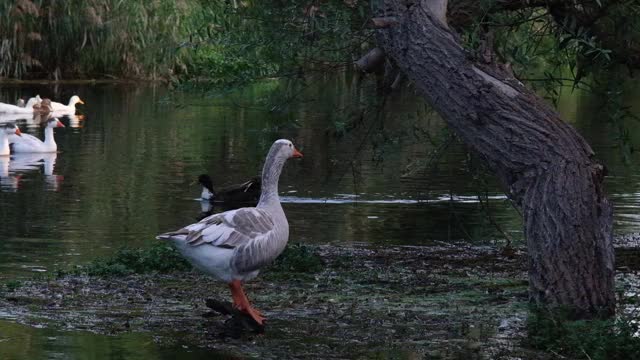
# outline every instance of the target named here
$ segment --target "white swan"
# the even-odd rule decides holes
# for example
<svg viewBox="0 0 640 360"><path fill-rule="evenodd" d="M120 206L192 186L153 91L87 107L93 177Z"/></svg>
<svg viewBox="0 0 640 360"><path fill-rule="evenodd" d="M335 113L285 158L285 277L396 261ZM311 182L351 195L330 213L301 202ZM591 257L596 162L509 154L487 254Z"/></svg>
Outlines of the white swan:
<svg viewBox="0 0 640 360"><path fill-rule="evenodd" d="M51 108L54 113L71 113L75 114L76 109L75 106L77 104L84 104L84 102L76 95L75 95L70 98L68 106L58 102L51 102Z"/></svg>
<svg viewBox="0 0 640 360"><path fill-rule="evenodd" d="M231 289L234 307L252 317L261 326L265 319L259 311L252 307L240 284L257 276L260 269L277 258L287 245L289 234L289 226L278 196L278 179L287 159L303 156L289 140L280 139L273 144L266 159L262 175L262 191L258 205L254 207L247 207L212 215L176 231L160 235L156 238L171 240L184 257L200 270L227 283Z"/></svg>
<svg viewBox="0 0 640 360"><path fill-rule="evenodd" d="M5 156L10 155L9 136L14 135L21 136L21 133L18 127L14 124L4 124L0 126L0 156Z"/></svg>
<svg viewBox="0 0 640 360"><path fill-rule="evenodd" d="M55 152L57 151L57 145L54 138L54 128L59 127L65 127L57 118L53 118L48 121L45 130L45 140L43 141L29 134L24 134L20 137L13 135L9 137L9 143L12 144L13 153L32 153Z"/></svg>

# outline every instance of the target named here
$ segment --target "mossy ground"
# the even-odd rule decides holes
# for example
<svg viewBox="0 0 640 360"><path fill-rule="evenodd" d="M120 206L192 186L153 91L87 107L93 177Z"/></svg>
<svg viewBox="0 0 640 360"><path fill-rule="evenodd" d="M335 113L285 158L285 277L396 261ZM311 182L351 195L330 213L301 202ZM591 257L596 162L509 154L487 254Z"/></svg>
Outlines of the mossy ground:
<svg viewBox="0 0 640 360"><path fill-rule="evenodd" d="M506 257L494 248L462 246L440 247L390 247L380 248L291 246L282 258L244 287L253 302L268 318L265 333L260 335L231 328L228 317L211 315L205 305L205 299L229 300L230 296L226 286L194 271L179 269L163 271L149 267L144 271L127 271L119 275L89 276L87 271L23 282L0 295L0 307L13 318L24 324L116 334L127 332L151 333L157 343L168 346L197 346L243 357L272 358L456 358L464 359L553 358L553 354L543 350L529 350L523 346L528 313L526 270L522 251Z"/></svg>

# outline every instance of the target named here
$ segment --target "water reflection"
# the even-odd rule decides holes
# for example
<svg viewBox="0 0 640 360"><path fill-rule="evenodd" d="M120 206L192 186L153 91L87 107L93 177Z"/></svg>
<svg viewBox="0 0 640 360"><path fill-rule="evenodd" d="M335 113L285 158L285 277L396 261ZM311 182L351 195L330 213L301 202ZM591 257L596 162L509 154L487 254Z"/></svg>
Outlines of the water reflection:
<svg viewBox="0 0 640 360"><path fill-rule="evenodd" d="M34 173L40 173L40 169L42 169L46 186L43 188L48 191L58 191L64 179L63 176L54 174L57 153L19 153L6 156L0 157L0 186L2 190L14 192L19 190L20 184L20 180L25 174Z"/></svg>
<svg viewBox="0 0 640 360"><path fill-rule="evenodd" d="M66 115L62 118L59 119L67 123L70 128L78 129L83 127L85 117L84 115L80 115L70 114L71 115Z"/></svg>
<svg viewBox="0 0 640 360"><path fill-rule="evenodd" d="M520 217L492 178L479 180L469 170L470 160L464 147L454 142L428 166L421 166L417 159L429 159L440 145L438 137L445 125L422 100L412 94L399 94L387 100L387 106L375 114L365 111L372 103L366 92L343 74L305 88L304 96L314 101L272 107L272 94L284 91L288 85L269 81L224 98L194 100L192 95L171 94L163 88L114 85L82 86L0 87L0 101L32 92L51 98L67 98L76 93L87 99L82 115L58 114L66 125L74 130L56 132L59 154L20 154L0 159L0 281L84 263L93 258L110 254L119 246L147 246L158 233L178 228L210 213L227 210L207 202L195 203L201 187L190 185L198 174L210 172L218 185L232 184L259 173L267 150L274 138L291 137L306 155L304 159L284 168L280 190L291 229L291 242L349 244L359 243L378 244L428 245L460 240L494 244L504 237L487 219L487 212L513 238L522 240ZM151 339L141 333L112 337L29 328L0 321L0 358L111 357L172 358L166 348L158 350ZM577 92L561 98L560 106L566 116L587 138L612 175L607 178L607 187L615 206L615 232L636 232L640 224L640 179L634 168L623 163L611 143L615 131L601 121L592 95ZM39 136L43 118L0 115L0 121L17 121ZM630 124L632 137L640 137L639 124ZM640 109L635 94L628 99L638 114ZM199 358L177 349L176 355ZM632 154L632 163L640 161L640 153ZM363 115L353 122L350 111ZM478 192L488 201L478 202ZM348 125L349 131L338 131Z"/></svg>
<svg viewBox="0 0 640 360"><path fill-rule="evenodd" d="M22 114L4 113L0 113L0 123L14 122L23 121L28 121L28 120L33 118L34 117L30 114Z"/></svg>
<svg viewBox="0 0 640 360"><path fill-rule="evenodd" d="M124 334L116 336L104 336L93 334L89 332L67 332L43 328L34 328L0 320L0 359L146 359L183 359L188 360L211 359L230 359L229 354L217 352L207 349L202 349L185 346L176 346L170 347L156 344L151 334L138 333Z"/></svg>
<svg viewBox="0 0 640 360"><path fill-rule="evenodd" d="M9 169L9 165L11 161L10 156L0 156L0 188L4 191L8 191L13 192L17 191L18 187L19 187L20 175L11 175Z"/></svg>
<svg viewBox="0 0 640 360"><path fill-rule="evenodd" d="M463 240L485 243L502 242L503 236L486 217L488 212L514 239L521 239L521 219L492 178L481 179L469 171L471 161L463 145L454 142L434 159L433 152L442 145L443 123L420 98L408 93L390 97L380 111L370 111L373 101L366 87L360 87L346 74L319 81L313 86L293 90L312 100L278 106L276 95L290 90L288 83L265 82L230 95L214 99L171 93L161 87L118 85L59 85L55 87L2 87L0 101L30 94L59 99L80 93L87 103L81 110L84 114L60 117L70 129L55 133L60 153L53 159L43 159L23 165L24 170L11 172L12 164L3 164L4 170L0 230L6 247L26 238L39 238L60 252L54 262L50 253L40 256L38 251L10 249L30 254L25 260L53 269L54 263L67 266L112 252L121 245L144 246L154 241L155 234L181 226L211 212L226 209L192 201L201 193L198 185L189 185L198 174L210 173L218 187L258 174L272 140L283 137L290 138L303 149L306 158L284 169L280 189L291 227L291 242L327 243L430 244L438 241ZM638 206L637 199L619 195L640 193L640 180L625 169L610 146L611 135L591 109L593 100L590 96L576 92L561 101L561 107L587 137L614 176L606 180L616 207L616 231L629 231L640 224L631 206ZM21 275L22 269L0 264L0 277ZM488 196L486 202L477 202L478 192ZM427 166L418 159L433 159ZM58 209L50 214L40 209ZM37 125L30 132L41 132ZM83 254L80 258L66 253ZM349 131L338 131L347 125Z"/></svg>

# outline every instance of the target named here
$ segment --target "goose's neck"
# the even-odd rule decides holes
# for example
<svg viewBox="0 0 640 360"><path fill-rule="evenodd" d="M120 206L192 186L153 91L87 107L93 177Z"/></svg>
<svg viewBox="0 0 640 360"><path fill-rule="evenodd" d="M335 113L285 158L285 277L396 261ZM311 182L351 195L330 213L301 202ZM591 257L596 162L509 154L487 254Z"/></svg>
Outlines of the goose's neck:
<svg viewBox="0 0 640 360"><path fill-rule="evenodd" d="M57 147L54 137L54 132L53 128L47 127L45 129L45 139L44 144L48 146L55 147Z"/></svg>
<svg viewBox="0 0 640 360"><path fill-rule="evenodd" d="M0 132L0 156L8 155L10 154L10 150L8 138L3 132Z"/></svg>
<svg viewBox="0 0 640 360"><path fill-rule="evenodd" d="M278 184L279 178L286 160L285 158L274 156L276 155L270 153L263 168L262 175L262 181L261 196L257 207L265 207L274 206L281 207L278 192Z"/></svg>

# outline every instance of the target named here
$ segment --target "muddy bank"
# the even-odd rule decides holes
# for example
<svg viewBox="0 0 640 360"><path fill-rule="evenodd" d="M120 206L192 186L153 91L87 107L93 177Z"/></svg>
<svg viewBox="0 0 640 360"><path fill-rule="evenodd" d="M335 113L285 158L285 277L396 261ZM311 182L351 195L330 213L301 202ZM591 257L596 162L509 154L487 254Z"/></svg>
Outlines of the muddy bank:
<svg viewBox="0 0 640 360"><path fill-rule="evenodd" d="M114 334L125 332L151 332L159 344L205 347L242 357L278 358L284 355L296 357L369 357L377 355L426 355L432 357L494 357L526 351L515 347L517 334L525 315L527 295L526 276L522 254L518 252L505 256L490 247L400 247L380 249L324 247L313 248L323 265L320 271L313 273L297 273L269 270L246 287L250 298L268 318L265 334L239 330L228 317L211 314L204 304L207 297L225 301L230 298L227 287L193 271L103 278L76 275L53 279L37 279L20 283L15 289L5 291L0 299L3 316L24 324Z"/></svg>
<svg viewBox="0 0 640 360"><path fill-rule="evenodd" d="M228 300L230 296L227 287L193 271L113 277L92 277L80 275L35 279L5 289L0 299L1 317L32 326L69 330L84 330L108 335L135 332L150 333L158 344L169 347L184 346L204 348L241 358L327 358L387 357L412 358L479 358L505 359L514 357L547 358L546 354L521 348L527 311L526 259L522 251L504 252L494 248L457 245L438 247L398 247L374 249L370 248L322 246L312 248L323 264L314 272L292 272L274 268L268 269L257 279L246 286L249 296L269 320L263 335L241 328L230 317L212 313L205 305L205 299Z"/></svg>

